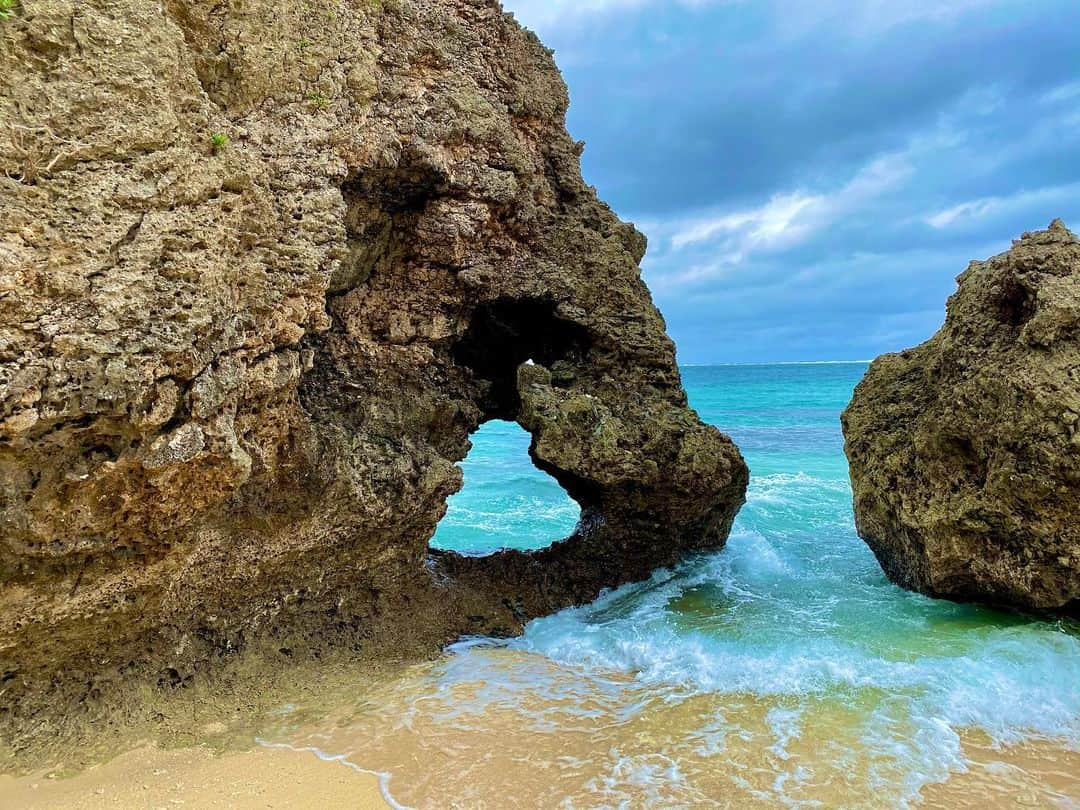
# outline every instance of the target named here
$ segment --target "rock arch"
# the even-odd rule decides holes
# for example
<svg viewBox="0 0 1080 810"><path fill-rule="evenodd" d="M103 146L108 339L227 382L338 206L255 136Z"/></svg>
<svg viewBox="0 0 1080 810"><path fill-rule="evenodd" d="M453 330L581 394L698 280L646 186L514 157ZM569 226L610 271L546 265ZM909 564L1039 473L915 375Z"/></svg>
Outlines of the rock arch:
<svg viewBox="0 0 1080 810"><path fill-rule="evenodd" d="M366 657L427 655L462 633L512 634L529 618L586 599L694 550L720 547L744 498L748 472L735 446L688 408L670 339L639 273L645 238L614 215L580 179L579 146L564 131L567 92L547 50L489 0L281 6L260 0L238 6L118 0L86 19L81 7L54 3L6 21L0 120L19 122L25 160L46 156L38 166L0 165L6 231L0 252L0 577L1 723L16 732L52 727L42 719L144 682L178 689L244 652L282 661L345 649ZM532 455L588 512L577 533L549 549L474 560L428 552L427 541L456 487L470 432L494 416L512 417L533 436ZM89 24L109 35L76 37Z"/></svg>

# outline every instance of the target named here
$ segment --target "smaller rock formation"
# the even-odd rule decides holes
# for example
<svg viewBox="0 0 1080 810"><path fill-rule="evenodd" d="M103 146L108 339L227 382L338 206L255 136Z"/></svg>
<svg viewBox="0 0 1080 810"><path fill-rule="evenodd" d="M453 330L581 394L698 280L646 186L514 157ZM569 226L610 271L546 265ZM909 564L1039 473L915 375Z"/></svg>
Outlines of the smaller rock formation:
<svg viewBox="0 0 1080 810"><path fill-rule="evenodd" d="M1058 220L1047 230L1026 234L1007 252L984 262L975 262L958 278L959 290L949 301L946 323L934 337L917 348L875 360L842 418L858 529L894 582L932 596L1075 613L1080 609L1080 241Z"/></svg>

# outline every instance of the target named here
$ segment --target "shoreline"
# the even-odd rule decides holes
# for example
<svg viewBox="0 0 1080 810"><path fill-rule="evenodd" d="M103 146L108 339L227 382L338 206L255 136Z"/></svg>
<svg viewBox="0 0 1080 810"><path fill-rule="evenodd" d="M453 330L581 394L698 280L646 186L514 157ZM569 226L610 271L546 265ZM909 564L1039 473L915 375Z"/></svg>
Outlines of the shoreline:
<svg viewBox="0 0 1080 810"><path fill-rule="evenodd" d="M168 750L148 743L74 774L49 769L24 776L0 775L0 805L37 810L132 808L190 807L247 810L282 808L321 810L328 807L348 807L357 810L403 810L408 806L395 800L389 792L390 775L367 770L352 761L353 755L330 755L309 747L295 747L287 744L258 742L246 751L216 752L204 745ZM1013 806L1066 806L1080 787L1080 752L1063 743L1034 739L998 748L977 733L964 734L965 770L953 773L945 780L924 785L914 807L987 808Z"/></svg>
<svg viewBox="0 0 1080 810"><path fill-rule="evenodd" d="M437 705L410 733L398 734L391 722L394 704L412 702L444 658L422 664L366 670L342 661L302 666L302 676L265 682L262 693L234 693L226 702L195 690L155 704L153 710L168 718L155 726L89 722L78 739L61 739L49 753L49 769L39 759L32 771L0 776L0 805L36 810L187 807L212 808L394 808L452 806L455 798L496 798L512 782L524 800L545 798L564 778L580 787L600 772L579 778L556 771L535 772L520 755L523 750L555 762L561 754L580 755L595 743L570 727L545 740L528 739L516 714L496 711L476 728L439 726ZM1065 739L1031 737L1011 745L996 745L983 731L959 728L963 762L943 781L924 784L914 807L991 808L1009 806L1063 806L1061 799L1080 795L1080 749ZM748 807L769 807L732 781L741 775L758 774L759 789L768 791L776 768L790 768L790 761L774 762L768 729L771 704L752 694L709 694L614 725L602 741L630 756L679 755L667 748L674 730L695 728L719 711L733 727L746 730L749 737L729 736L730 747L698 786L708 796L737 798ZM785 754L812 766L820 740L849 738L853 729L843 711L810 718L808 732L786 742ZM822 781L806 787L810 797L827 802L850 799L852 788L822 772ZM489 751L498 751L499 767L483 766ZM568 695L555 695L549 708L558 711ZM470 701L468 689L447 699ZM530 711L544 710L542 698Z"/></svg>

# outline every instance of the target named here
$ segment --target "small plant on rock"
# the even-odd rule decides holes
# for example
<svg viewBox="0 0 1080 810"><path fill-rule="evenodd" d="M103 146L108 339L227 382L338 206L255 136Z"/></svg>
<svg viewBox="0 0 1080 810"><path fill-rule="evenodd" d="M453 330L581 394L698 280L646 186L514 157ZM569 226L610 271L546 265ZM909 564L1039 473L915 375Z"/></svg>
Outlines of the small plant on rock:
<svg viewBox="0 0 1080 810"><path fill-rule="evenodd" d="M329 105L329 99L321 93L314 92L308 95L308 100L316 110L321 111L326 109Z"/></svg>
<svg viewBox="0 0 1080 810"><path fill-rule="evenodd" d="M0 0L0 19L7 19L11 17L13 9L15 8L16 0Z"/></svg>
<svg viewBox="0 0 1080 810"><path fill-rule="evenodd" d="M227 146L229 139L227 134L219 132L216 132L211 134L210 138L213 151L215 154L223 150Z"/></svg>

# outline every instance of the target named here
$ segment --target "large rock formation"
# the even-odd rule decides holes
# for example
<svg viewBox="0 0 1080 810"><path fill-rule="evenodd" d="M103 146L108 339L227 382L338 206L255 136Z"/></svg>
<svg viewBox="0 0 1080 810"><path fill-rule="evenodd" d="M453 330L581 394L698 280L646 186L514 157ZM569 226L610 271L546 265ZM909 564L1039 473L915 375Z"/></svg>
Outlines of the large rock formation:
<svg viewBox="0 0 1080 810"><path fill-rule="evenodd" d="M935 596L1073 613L1080 607L1080 242L1057 220L1045 231L1025 235L1008 252L984 262L974 262L959 278L959 290L950 300L945 325L931 340L912 350L877 359L859 386L843 418L859 530L895 583Z"/></svg>
<svg viewBox="0 0 1080 810"><path fill-rule="evenodd" d="M125 682L180 686L243 648L303 657L346 646L367 655L429 653L460 633L513 634L528 618L583 600L697 549L722 545L744 494L748 471L733 444L689 410L664 324L638 274L646 240L612 213L580 179L578 145L563 130L568 95L548 51L491 0L311 0L302 4L124 0L23 0L0 26L0 224L0 718L17 731ZM544 552L465 559L428 550L476 427L494 418L516 419L533 435L532 455L584 508L574 536Z"/></svg>

